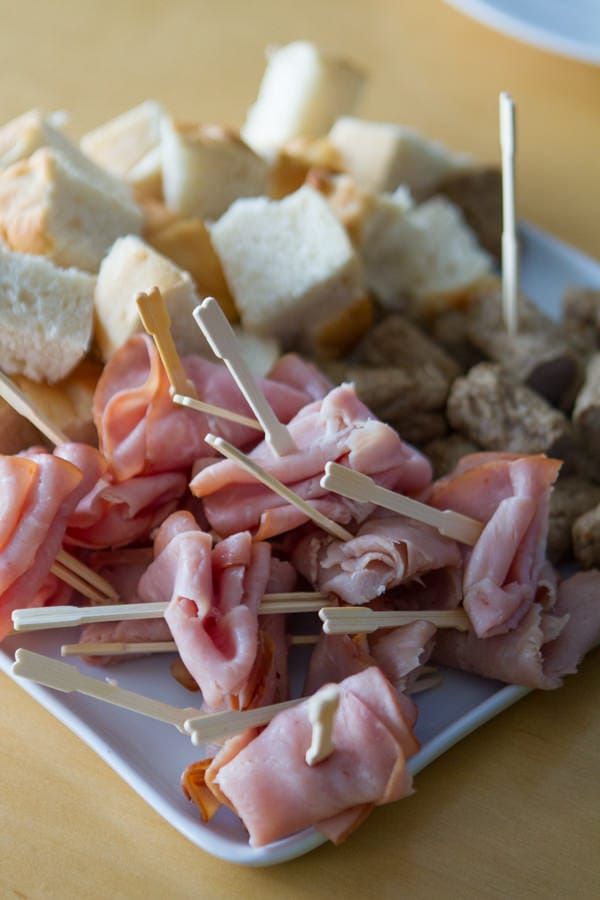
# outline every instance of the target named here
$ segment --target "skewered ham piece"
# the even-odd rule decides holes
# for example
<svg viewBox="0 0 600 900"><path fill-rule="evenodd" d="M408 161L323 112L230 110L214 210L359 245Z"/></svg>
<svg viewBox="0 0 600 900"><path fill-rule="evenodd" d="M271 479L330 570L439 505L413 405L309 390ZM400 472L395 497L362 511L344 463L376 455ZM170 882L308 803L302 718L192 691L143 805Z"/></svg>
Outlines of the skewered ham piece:
<svg viewBox="0 0 600 900"><path fill-rule="evenodd" d="M533 604L544 562L547 537L550 493L562 464L543 455L525 456L497 453L479 453L464 457L452 473L434 484L429 499L430 504L440 509L451 509L485 522L485 527L475 547L467 552L463 583L464 597L463 602L478 637L490 637L516 628Z"/></svg>
<svg viewBox="0 0 600 900"><path fill-rule="evenodd" d="M462 562L461 552L456 542L439 534L437 530L429 526L389 512L377 511L359 527L354 539L343 542L328 535L319 529L312 530L299 541L292 554L292 560L297 569L317 590L337 595L343 602L356 605L367 603L398 586L421 578L427 573L446 568L458 569Z"/></svg>
<svg viewBox="0 0 600 900"><path fill-rule="evenodd" d="M68 521L81 497L89 487L91 478L98 477L98 469L93 473L88 471L87 478L73 463L36 448L18 455L0 457L0 480L4 500L0 517L0 640L11 630L11 611L21 606L40 606L48 601L53 585L50 570L61 547Z"/></svg>
<svg viewBox="0 0 600 900"><path fill-rule="evenodd" d="M324 399L307 405L289 422L288 427L298 450L283 457L276 456L265 440L251 451L250 458L305 499L313 501L313 506L340 524L363 520L372 510L372 505L356 503L322 489L320 483L327 461L336 461L373 477L378 484L410 493L421 491L430 484L431 466L424 456L403 441L393 429L377 420L358 398L352 386L343 385L330 391ZM221 535L229 535L241 529L254 529L256 539L264 540L292 529L308 521L304 514L255 480L233 461L200 459L190 486L193 494L204 499L205 512L211 526Z"/></svg>
<svg viewBox="0 0 600 900"><path fill-rule="evenodd" d="M207 455L210 451L204 440L209 430L242 448L256 443L258 433L251 428L174 405L171 399L169 382L152 339L140 333L125 343L111 358L100 377L94 397L94 419L98 432L101 449L107 458L118 482L143 474L188 470L196 459ZM225 366L196 356L189 356L183 360L186 373L195 386L202 400L250 417L252 412ZM311 399L308 393L282 382L259 378L260 386L281 421L287 422ZM314 369L297 358L290 366L307 372L307 380L315 382Z"/></svg>
<svg viewBox="0 0 600 900"><path fill-rule="evenodd" d="M340 843L364 820L375 806L401 799L412 792L412 781L406 767L406 759L415 751L411 723L406 720L393 688L377 668L372 667L340 683L341 698L333 729L334 753L313 768L305 764L305 754L311 742L312 730L305 703L279 713L262 732L249 731L228 741L206 770L205 782L218 801L226 803L239 815L248 830L251 846L263 846L312 825L336 843Z"/></svg>
<svg viewBox="0 0 600 900"><path fill-rule="evenodd" d="M560 584L557 602L551 610L545 612L537 602L532 606L516 628L508 633L486 639L477 638L474 632L438 631L433 659L437 663L510 683L522 684L532 688L553 689L561 686L565 675L574 674L585 654L600 642L600 572L593 570L578 573Z"/></svg>

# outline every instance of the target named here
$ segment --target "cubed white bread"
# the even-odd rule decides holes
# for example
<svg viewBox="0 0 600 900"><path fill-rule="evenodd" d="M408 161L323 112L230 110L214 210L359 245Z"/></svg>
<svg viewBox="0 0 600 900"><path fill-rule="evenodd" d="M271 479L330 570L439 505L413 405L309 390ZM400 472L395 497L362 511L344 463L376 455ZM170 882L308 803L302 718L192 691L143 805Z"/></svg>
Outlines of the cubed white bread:
<svg viewBox="0 0 600 900"><path fill-rule="evenodd" d="M70 167L61 152L42 147L30 157L14 164L0 173L0 235L13 250L47 256L58 265L96 272L107 250L120 235L140 232L142 225L142 214L137 206L126 204L100 190Z"/></svg>
<svg viewBox="0 0 600 900"><path fill-rule="evenodd" d="M202 219L214 220L220 217L237 198L266 195L268 168L267 163L245 144L236 133L216 125L200 126L178 125L165 116L162 122L162 148L163 186L165 201L169 208L187 216L196 216Z"/></svg>
<svg viewBox="0 0 600 900"><path fill-rule="evenodd" d="M161 121L165 114L162 106L155 101L149 100L129 110L83 136L80 143L82 151L98 165L131 184L134 188L137 196L160 198L162 193Z"/></svg>
<svg viewBox="0 0 600 900"><path fill-rule="evenodd" d="M136 332L143 330L136 306L136 297L141 292L147 292L154 287L159 288L165 300L171 319L172 332L178 349L181 353L207 353L207 345L192 316L193 311L200 301L194 282L190 275L136 236L127 236L117 240L103 261L97 279L94 301L95 313L95 340L101 356L105 361Z"/></svg>
<svg viewBox="0 0 600 900"><path fill-rule="evenodd" d="M281 349L279 343L276 339L264 337L248 333L237 325L233 329L239 344L241 353L252 373L256 377L265 377L272 368L281 355Z"/></svg>
<svg viewBox="0 0 600 900"><path fill-rule="evenodd" d="M405 183L415 194L430 188L450 172L467 167L471 162L469 156L451 152L440 143L429 140L413 129L396 124L376 122L345 116L336 121L329 134L329 141L340 153L344 166L361 186L376 193L392 191L400 185Z"/></svg>
<svg viewBox="0 0 600 900"><path fill-rule="evenodd" d="M58 151L66 164L98 190L114 197L125 205L135 208L131 188L120 178L115 177L90 159L66 136L53 124L57 116L46 116L38 110L32 110L0 127L0 169L27 158L40 148L45 147Z"/></svg>
<svg viewBox="0 0 600 900"><path fill-rule="evenodd" d="M297 137L315 138L325 135L338 117L353 111L365 82L365 74L356 66L342 59L326 54L310 42L298 41L270 51L256 102L249 110L241 135L258 152L269 156L289 141Z"/></svg>
<svg viewBox="0 0 600 900"><path fill-rule="evenodd" d="M434 198L421 205L411 209L401 193L387 198L382 198L363 226L360 241L360 248L365 266L368 287L386 307L400 307L408 296L425 306L439 299L455 297L464 294L491 271L492 259L480 246L458 208L445 198Z"/></svg>
<svg viewBox="0 0 600 900"><path fill-rule="evenodd" d="M238 200L211 229L213 244L219 256L245 329L256 334L278 337L288 345L294 338L309 339L320 325L348 307L363 294L362 271L358 257L344 229L337 220L320 194L306 185L278 202L262 198Z"/></svg>
<svg viewBox="0 0 600 900"><path fill-rule="evenodd" d="M14 376L14 381L36 407L42 409L55 426L62 431L72 440L97 445L98 439L93 419L93 399L96 386L102 370L102 365L86 357L67 378L53 385L35 382L24 376Z"/></svg>
<svg viewBox="0 0 600 900"><path fill-rule="evenodd" d="M87 351L92 333L94 278L86 273L73 269L61 269L42 257L11 252L0 243L0 369L11 375L21 373L35 381L55 382L67 376L81 360Z"/></svg>

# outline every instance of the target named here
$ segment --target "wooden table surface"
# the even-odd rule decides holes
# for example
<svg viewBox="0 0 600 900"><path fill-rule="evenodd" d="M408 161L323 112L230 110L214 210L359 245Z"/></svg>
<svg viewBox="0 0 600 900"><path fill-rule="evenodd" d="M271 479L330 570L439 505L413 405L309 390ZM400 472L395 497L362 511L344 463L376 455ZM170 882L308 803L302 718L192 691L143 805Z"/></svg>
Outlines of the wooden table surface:
<svg viewBox="0 0 600 900"><path fill-rule="evenodd" d="M8 679L1 677L0 743L0 896L10 898L254 898L353 897L376 898L590 898L600 896L600 656L597 651L560 692L533 694L464 741L417 777L417 792L410 800L378 810L343 848L323 847L307 857L269 870L245 870L210 858L174 831L84 745ZM366 116L406 122L489 161L497 159L497 92L508 88L519 103L519 213L592 254L600 255L598 219L600 70L545 54L487 30L435 0L302 0L202 0L102 0L15 3L0 1L0 121L34 106L69 109L77 133L150 96L162 101L180 118L239 123L256 90L265 44L307 37L364 63L372 72L362 110Z"/></svg>

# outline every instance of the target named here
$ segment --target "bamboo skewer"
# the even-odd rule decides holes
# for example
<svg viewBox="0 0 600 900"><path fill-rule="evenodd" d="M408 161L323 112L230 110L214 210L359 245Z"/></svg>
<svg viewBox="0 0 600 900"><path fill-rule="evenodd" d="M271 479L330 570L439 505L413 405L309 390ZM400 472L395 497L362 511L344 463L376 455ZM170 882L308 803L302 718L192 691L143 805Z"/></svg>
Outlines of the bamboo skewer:
<svg viewBox="0 0 600 900"><path fill-rule="evenodd" d="M119 596L109 581L101 576L74 556L63 549L57 554L56 561L89 583L108 598L114 601L118 600Z"/></svg>
<svg viewBox="0 0 600 900"><path fill-rule="evenodd" d="M210 345L216 356L222 359L254 413L264 432L266 440L277 455L281 456L297 451L297 447L288 428L280 422L257 383L247 363L242 354L234 332L217 301L209 296L193 311L194 318Z"/></svg>
<svg viewBox="0 0 600 900"><path fill-rule="evenodd" d="M517 334L519 314L518 304L519 270L519 250L516 232L515 191L515 158L516 140L515 105L511 95L501 91L499 98L500 139L502 162L502 193L503 215L502 248L502 299L504 324L510 336Z"/></svg>
<svg viewBox="0 0 600 900"><path fill-rule="evenodd" d="M308 717L312 727L311 744L305 755L305 760L308 766L313 766L325 760L334 752L335 748L332 735L335 717L340 701L340 691L338 685L332 684L324 686L308 700Z"/></svg>
<svg viewBox="0 0 600 900"><path fill-rule="evenodd" d="M59 562L54 562L49 570L60 580L77 590L90 601L93 605L103 605L111 603L115 598L106 596L91 585L74 572Z"/></svg>
<svg viewBox="0 0 600 900"><path fill-rule="evenodd" d="M322 608L319 613L319 617L323 623L323 631L327 634L348 634L371 633L381 628L393 628L419 621L427 621L439 628L452 628L462 631L470 630L470 621L465 611L461 609L450 610L380 611L374 611L367 607L347 607Z"/></svg>
<svg viewBox="0 0 600 900"><path fill-rule="evenodd" d="M145 330L153 339L174 393L197 397L195 386L188 378L175 345L170 328L171 320L163 296L157 286L147 293L139 293L136 299L136 303L139 315Z"/></svg>
<svg viewBox="0 0 600 900"><path fill-rule="evenodd" d="M62 657L81 656L104 656L145 654L164 654L178 652L177 644L173 641L160 641L156 642L125 642L83 643L65 644L61 646L61 653ZM319 640L319 635L291 635L286 638L289 646L303 645L314 645Z"/></svg>
<svg viewBox="0 0 600 900"><path fill-rule="evenodd" d="M245 711L223 712L191 717L184 724L185 731L189 734L194 745L220 741L239 733L249 728L268 724L278 713L297 705L307 698L299 698Z"/></svg>
<svg viewBox="0 0 600 900"><path fill-rule="evenodd" d="M33 406L29 399L14 383L8 376L0 371L0 396L17 412L25 418L39 430L51 443L57 445L69 442L69 437L52 423L43 412Z"/></svg>
<svg viewBox="0 0 600 900"><path fill-rule="evenodd" d="M168 602L156 602L152 603L119 604L90 609L71 606L63 606L17 609L12 612L12 620L15 631L20 632L72 627L101 622L127 621L162 618L168 606ZM328 595L317 593L265 594L259 608L259 614L264 615L309 612L318 612L328 600Z"/></svg>
<svg viewBox="0 0 600 900"><path fill-rule="evenodd" d="M183 394L175 393L172 397L173 402L179 405L199 411L205 414L225 419L261 432L263 431L262 427L257 420L228 410Z"/></svg>
<svg viewBox="0 0 600 900"><path fill-rule="evenodd" d="M359 502L372 503L436 528L441 534L472 546L476 543L484 527L479 521L450 510L440 510L395 492L379 486L370 477L333 462L327 462L325 469L325 474L320 483L323 488Z"/></svg>
<svg viewBox="0 0 600 900"><path fill-rule="evenodd" d="M244 470L296 508L331 535L343 541L352 540L353 535L337 523L323 514L246 455L224 439L208 434L205 438L206 442L224 456L238 463Z"/></svg>
<svg viewBox="0 0 600 900"><path fill-rule="evenodd" d="M13 675L28 679L66 693L77 692L170 724L185 734L185 723L198 715L198 710L191 708L179 708L118 687L103 680L82 674L75 667L34 652L19 648L15 654L15 660L11 670Z"/></svg>
<svg viewBox="0 0 600 900"><path fill-rule="evenodd" d="M439 674L434 674L422 678L418 678L411 688L406 692L411 696L425 691L438 686L443 683L443 677Z"/></svg>

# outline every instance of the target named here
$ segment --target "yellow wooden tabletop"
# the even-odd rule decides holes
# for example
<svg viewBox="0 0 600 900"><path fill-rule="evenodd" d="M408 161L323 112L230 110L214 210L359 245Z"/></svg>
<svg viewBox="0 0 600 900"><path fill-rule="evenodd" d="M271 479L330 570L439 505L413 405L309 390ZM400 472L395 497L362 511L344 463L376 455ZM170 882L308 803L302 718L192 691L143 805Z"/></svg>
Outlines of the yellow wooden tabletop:
<svg viewBox="0 0 600 900"><path fill-rule="evenodd" d="M456 747L417 777L417 794L404 802L380 809L343 848L324 847L305 858L273 869L245 870L211 859L174 831L84 745L9 680L1 677L0 730L0 896L11 898L262 898L344 897L385 898L592 898L600 895L600 655L597 651L560 692L532 694ZM77 133L150 96L164 102L178 117L239 123L260 79L264 45L305 37L356 59L372 71L363 106L363 114L411 124L485 160L498 160L497 95L500 88L511 91L518 103L519 148L518 179L519 213L592 254L600 255L598 188L600 181L600 70L537 51L488 30L433 0L79 0L0 2L0 121L34 106L69 109Z"/></svg>

